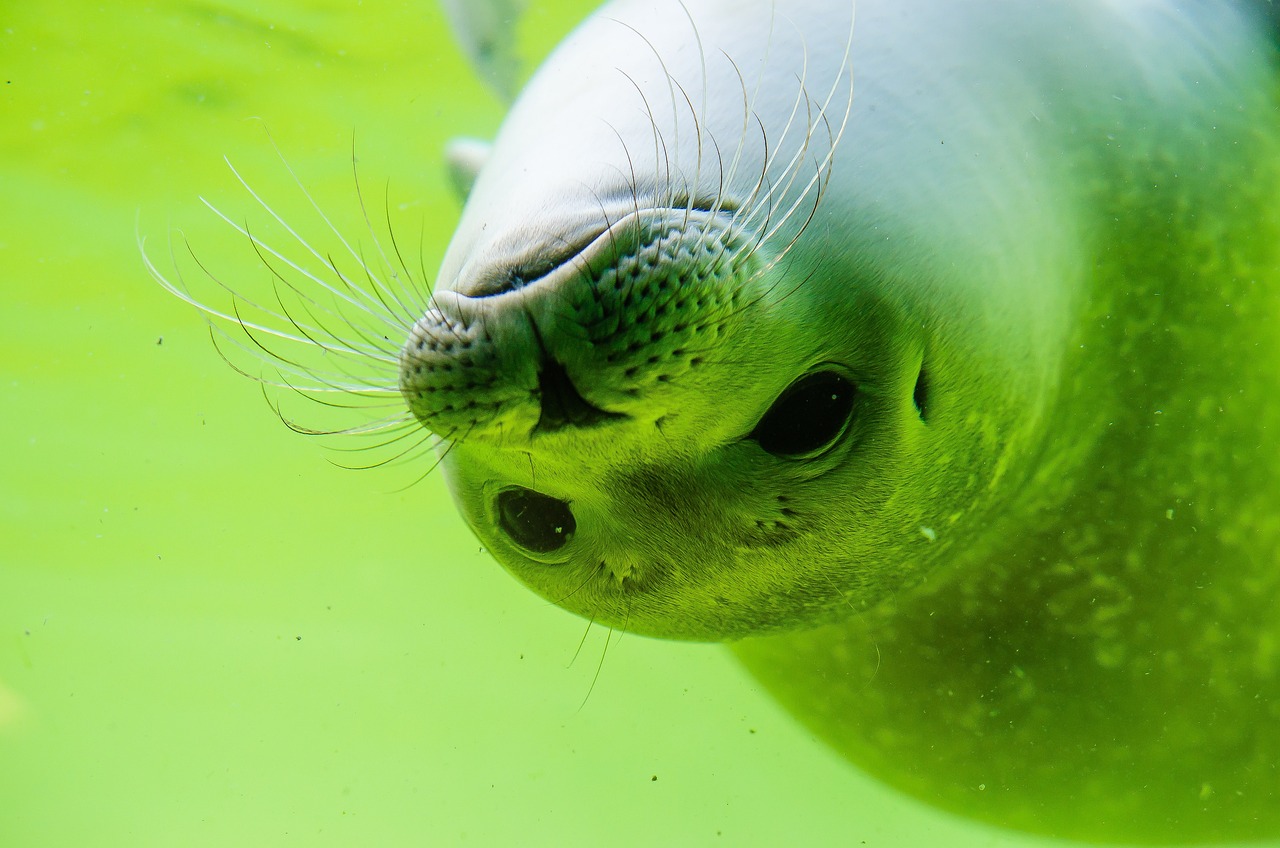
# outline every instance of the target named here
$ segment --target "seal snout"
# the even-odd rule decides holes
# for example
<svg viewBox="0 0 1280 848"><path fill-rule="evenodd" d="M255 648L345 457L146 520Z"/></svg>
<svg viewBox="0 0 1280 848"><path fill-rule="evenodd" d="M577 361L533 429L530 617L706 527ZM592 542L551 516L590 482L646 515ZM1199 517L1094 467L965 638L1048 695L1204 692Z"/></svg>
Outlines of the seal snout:
<svg viewBox="0 0 1280 848"><path fill-rule="evenodd" d="M486 440L510 444L553 434L591 431L624 421L659 421L679 408L686 380L705 363L703 352L718 345L742 319L743 280L754 280L752 244L736 227L731 212L660 208L635 210L603 224L571 226L554 238L534 238L511 251L492 244L462 265L457 277L433 294L431 309L418 321L400 355L400 388L413 414L428 429L448 439ZM514 243L516 234L508 234L500 243Z"/></svg>

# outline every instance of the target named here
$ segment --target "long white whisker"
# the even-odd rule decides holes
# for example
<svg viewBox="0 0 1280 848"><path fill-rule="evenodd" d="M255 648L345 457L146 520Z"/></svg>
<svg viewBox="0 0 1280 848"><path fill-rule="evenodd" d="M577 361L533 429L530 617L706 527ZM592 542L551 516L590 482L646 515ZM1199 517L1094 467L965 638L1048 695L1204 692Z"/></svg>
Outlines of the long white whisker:
<svg viewBox="0 0 1280 848"><path fill-rule="evenodd" d="M337 299L365 313L394 330L404 330L404 323L392 315L381 314L370 306L378 301L371 295L338 270L330 258L322 254L282 221L278 213L248 187L240 176L236 175L256 201L295 238L301 246L328 270L334 271L344 288L339 288L303 266L281 251L252 233L205 198L200 198L201 202L217 216L250 241L256 249L266 252L300 275L319 289L327 292ZM314 298L278 272L276 276L300 298L316 302Z"/></svg>
<svg viewBox="0 0 1280 848"><path fill-rule="evenodd" d="M247 321L243 317L223 311L196 299L187 289L181 279L181 275L174 260L175 273L179 282L172 281L156 267L145 250L145 239L139 241L145 266L154 279L164 288L176 297L199 310L207 318L212 318L305 346L314 346L314 341L304 334L290 332L273 326ZM342 346L331 349L341 353L355 356L395 361L379 352L347 346ZM288 316L276 314L244 299L216 277L210 274L210 279L242 301L262 311L269 317L293 324Z"/></svg>
<svg viewBox="0 0 1280 848"><path fill-rule="evenodd" d="M311 194L272 139L271 142L287 172L320 219L336 239L343 246L354 261L366 268L361 257ZM248 183L228 159L227 163L236 178L250 195L291 235L298 241L300 245L318 259L324 261L323 257L284 220ZM351 288L354 293L363 299L363 306L367 308L379 300L349 279L343 276L343 283ZM393 313L387 316L388 324L399 327L401 323ZM357 180L357 192L366 223L369 223ZM357 301L352 305L360 305Z"/></svg>
<svg viewBox="0 0 1280 848"><path fill-rule="evenodd" d="M806 136L805 148L808 149L808 139L812 137L814 124L820 123L827 127L828 143L827 150L823 158L815 163L814 172L789 208L783 213L782 217L766 234L766 239L770 238L784 226L797 211L810 203L805 199L816 190L809 216L811 218L830 178L830 169L837 149L847 127L852 110L853 94L851 59L853 18L851 9L850 35L846 40L845 49L836 77L817 111L817 118L810 118L810 129ZM838 128L833 133L829 117L831 104L847 74L849 82L848 94ZM804 227L801 227L785 248L774 257L773 264L780 260L794 245Z"/></svg>

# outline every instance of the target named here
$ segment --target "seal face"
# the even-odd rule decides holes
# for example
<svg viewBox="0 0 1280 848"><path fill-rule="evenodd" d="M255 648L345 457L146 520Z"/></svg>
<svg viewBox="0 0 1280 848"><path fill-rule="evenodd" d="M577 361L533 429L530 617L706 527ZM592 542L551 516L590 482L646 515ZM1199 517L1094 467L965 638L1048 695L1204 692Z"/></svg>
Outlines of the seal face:
<svg viewBox="0 0 1280 848"><path fill-rule="evenodd" d="M473 190L427 309L401 352L400 390L417 420L447 441L441 465L463 514L501 562L542 596L600 623L666 638L723 639L810 627L866 610L928 574L965 537L951 531L1010 509L1052 504L1055 490L1024 493L1068 333L1078 270L1064 254L1073 228L1045 179L1027 179L1007 198L982 188L1008 160L964 161L977 149L988 154L1035 141L982 127L980 114L950 142L957 155L917 151L961 186L952 210L938 214L930 173L892 165L907 149L880 145L914 116L869 123L854 113L852 3L751 4L748 12L728 0L665 8L619 2L586 23L543 68L513 109ZM849 159L846 133L864 137L866 122L873 161ZM1001 227L1017 249L992 255L987 226ZM1022 279L1051 280L1031 291Z"/></svg>
<svg viewBox="0 0 1280 848"><path fill-rule="evenodd" d="M779 59L747 69L709 43L696 63L671 61L696 37L718 38L722 9L691 7L681 32L658 38L652 31L660 12L616 5L611 11L647 20L596 18L575 36L517 105L475 187L431 303L401 352L400 386L409 407L426 428L449 440L441 465L464 515L503 563L540 594L599 622L664 637L720 639L838 619L903 583L912 567L894 562L883 570L832 565L831 540L847 516L831 486L858 491L846 508L860 511L866 545L889 544L900 518L872 521L876 500L891 496L892 474L856 463L855 450L899 451L924 429L923 333L913 329L904 305L875 291L831 293L800 247L829 188L832 163L851 103L848 57L851 10L846 8L818 54L813 37L778 17L776 33L754 32L748 47ZM562 85L580 63L600 68L601 82L564 99ZM614 66L618 39L638 58L633 67ZM583 170L605 176L581 191ZM913 546L926 541L919 531L905 534ZM645 90L657 84L668 103Z"/></svg>

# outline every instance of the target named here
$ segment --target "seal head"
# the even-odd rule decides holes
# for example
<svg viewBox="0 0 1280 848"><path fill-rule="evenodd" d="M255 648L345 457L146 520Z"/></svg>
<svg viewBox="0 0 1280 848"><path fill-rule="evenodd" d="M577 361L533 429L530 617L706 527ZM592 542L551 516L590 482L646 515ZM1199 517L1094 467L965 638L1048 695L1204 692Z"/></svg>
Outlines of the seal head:
<svg viewBox="0 0 1280 848"><path fill-rule="evenodd" d="M949 528L1001 507L1026 475L1009 457L1027 454L1050 394L1042 378L1057 362L1045 339L1062 336L1061 294L1053 287L1029 299L1020 285L993 285L985 232L960 222L922 251L920 224L902 225L913 209L885 205L884 196L900 192L929 203L920 186L894 186L839 157L852 132L852 6L800 3L784 17L763 3L745 29L719 0L694 6L677 28L647 3L616 3L584 25L541 70L508 118L468 202L428 309L401 353L400 388L415 417L446 441L441 465L463 516L501 562L540 595L597 622L664 638L723 639L821 624L870 607L921 577L952 548ZM1027 273L1063 267L1057 239L1040 240L1033 249L994 258ZM998 226L1036 226L1039 217L993 208L991 197L973 196L973 209ZM955 402L964 391L985 393L979 408ZM976 285L990 290L976 305L962 289ZM919 216L929 230L948 221Z"/></svg>

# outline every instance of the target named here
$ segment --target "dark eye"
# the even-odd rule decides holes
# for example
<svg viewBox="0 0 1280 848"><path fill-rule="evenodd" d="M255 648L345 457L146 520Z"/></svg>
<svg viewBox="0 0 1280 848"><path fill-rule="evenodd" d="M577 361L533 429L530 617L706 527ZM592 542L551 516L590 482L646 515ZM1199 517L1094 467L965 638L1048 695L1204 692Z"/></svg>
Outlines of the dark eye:
<svg viewBox="0 0 1280 848"><path fill-rule="evenodd" d="M844 430L853 410L856 392L855 383L833 371L818 371L802 377L784 390L749 435L769 454L780 457L799 457L811 454L832 443Z"/></svg>
<svg viewBox="0 0 1280 848"><path fill-rule="evenodd" d="M499 525L515 543L535 553L548 553L563 547L571 538L576 528L576 522L566 502L523 487L501 491L496 500Z"/></svg>

